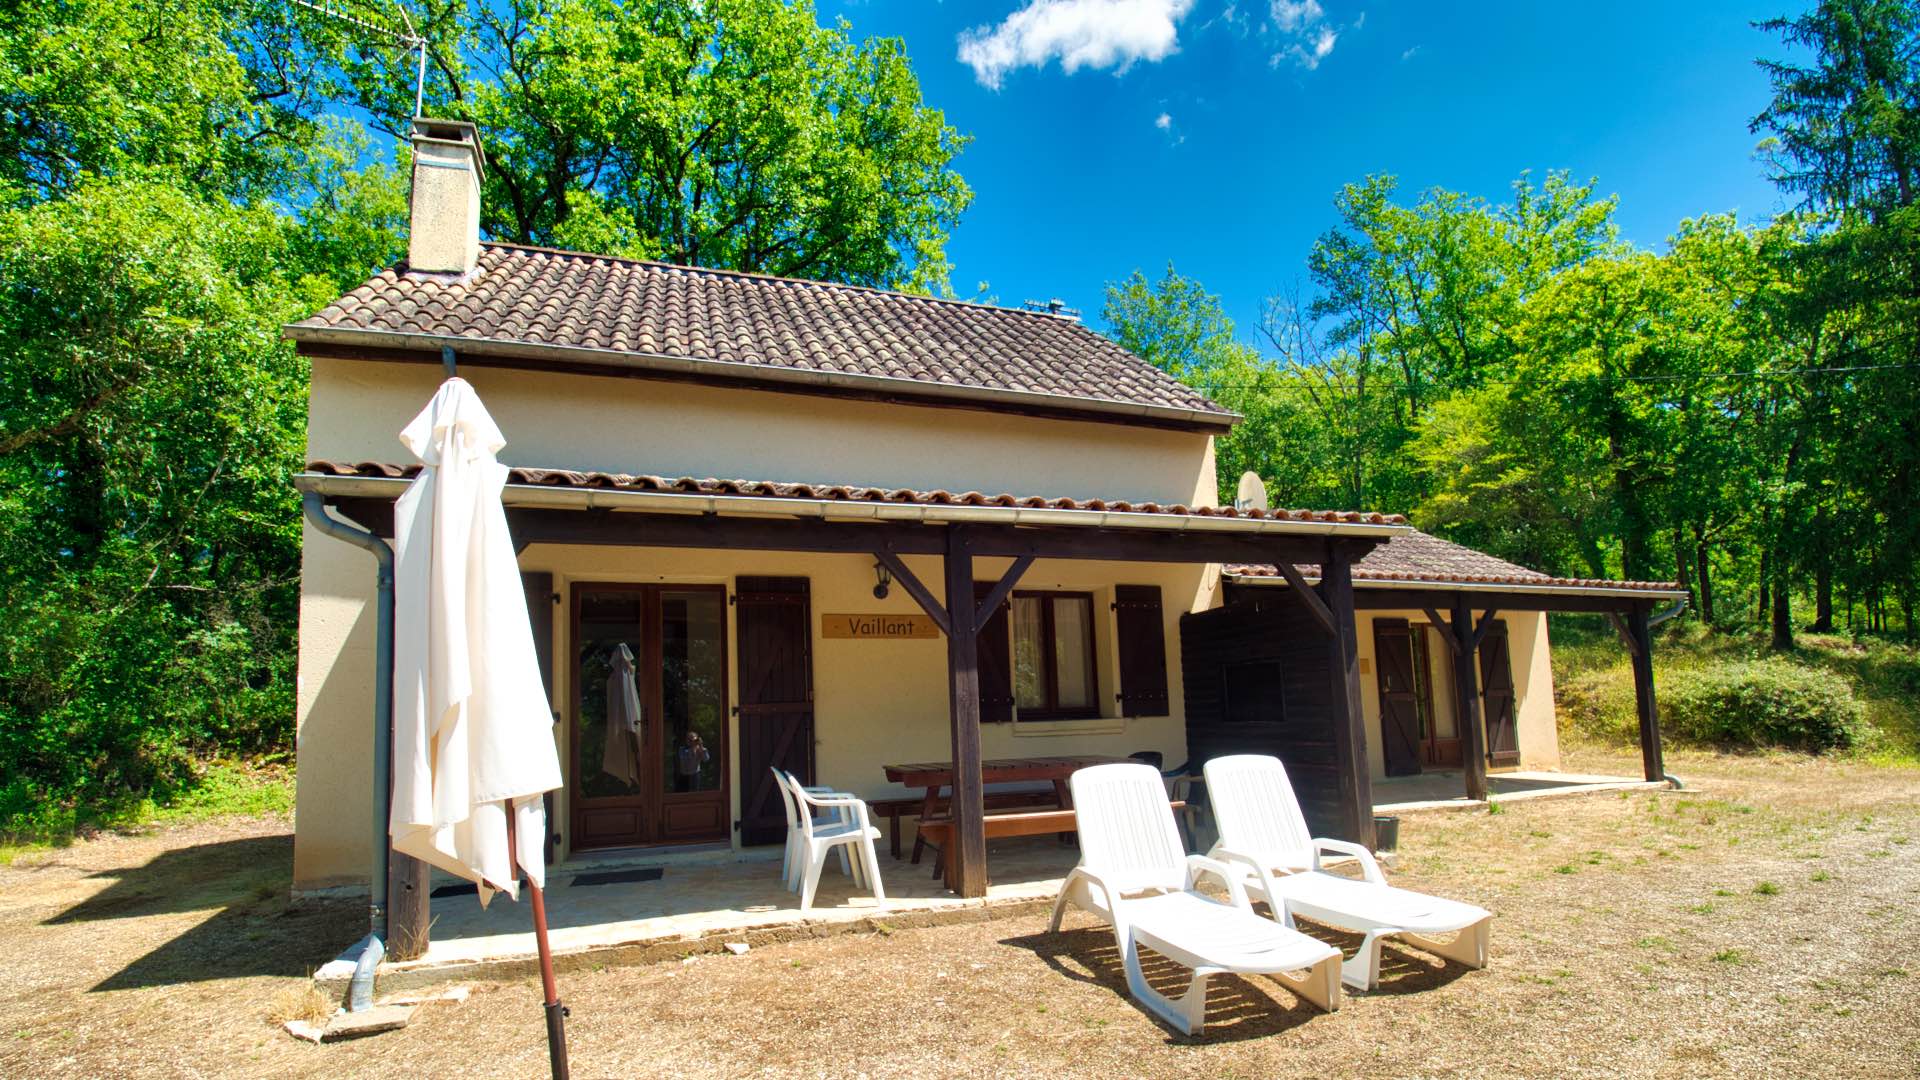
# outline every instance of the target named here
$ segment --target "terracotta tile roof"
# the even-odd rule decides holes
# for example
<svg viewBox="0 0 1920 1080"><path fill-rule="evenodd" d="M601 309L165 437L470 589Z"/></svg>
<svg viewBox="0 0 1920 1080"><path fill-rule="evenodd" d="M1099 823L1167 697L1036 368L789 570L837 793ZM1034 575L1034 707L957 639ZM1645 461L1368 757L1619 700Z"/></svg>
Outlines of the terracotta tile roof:
<svg viewBox="0 0 1920 1080"><path fill-rule="evenodd" d="M847 485L711 479L516 467L510 469L509 483L554 487L613 490L651 493L785 498L876 503L996 507L1196 516L1200 517L1368 525L1405 525L1404 516L1355 511L1271 510L1240 511L1230 507L1189 507L1184 504L1048 497ZM318 460L308 463L307 472L329 476L404 479L413 477L421 467L372 462L346 463Z"/></svg>
<svg viewBox="0 0 1920 1080"><path fill-rule="evenodd" d="M1238 417L1074 320L1043 313L855 287L487 243L475 271L461 278L410 274L402 267L384 271L287 331L297 341L356 331L592 350L802 372L899 380L891 392L913 394L913 384L1044 395L1066 410L1100 402L1198 413L1197 422L1226 426Z"/></svg>
<svg viewBox="0 0 1920 1080"><path fill-rule="evenodd" d="M1355 581L1397 582L1432 582L1661 591L1677 590L1675 583L1554 577L1416 530L1390 537L1354 564L1352 572ZM1272 565L1236 564L1223 567L1225 574L1244 577L1279 577L1279 571ZM1317 579L1321 570L1318 565L1295 564L1305 578Z"/></svg>

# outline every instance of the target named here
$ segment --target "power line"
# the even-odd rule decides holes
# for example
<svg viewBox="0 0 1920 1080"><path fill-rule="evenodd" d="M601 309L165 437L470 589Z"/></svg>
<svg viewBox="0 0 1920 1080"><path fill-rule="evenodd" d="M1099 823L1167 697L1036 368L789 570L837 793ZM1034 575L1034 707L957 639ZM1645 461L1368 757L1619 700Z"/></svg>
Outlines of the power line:
<svg viewBox="0 0 1920 1080"><path fill-rule="evenodd" d="M1571 382L1648 383L1721 380L1743 378L1766 379L1788 379L1820 374L1839 374L1878 371L1920 369L1920 363L1848 365L1785 369L1762 369L1728 372L1704 372L1691 374L1604 376L1567 380ZM1207 391L1231 389L1262 389L1267 383L1205 383L1188 385ZM1275 375L1314 370L1315 365L1294 365L1290 368L1274 368ZM1406 381L1382 377L1375 381L1403 387Z"/></svg>

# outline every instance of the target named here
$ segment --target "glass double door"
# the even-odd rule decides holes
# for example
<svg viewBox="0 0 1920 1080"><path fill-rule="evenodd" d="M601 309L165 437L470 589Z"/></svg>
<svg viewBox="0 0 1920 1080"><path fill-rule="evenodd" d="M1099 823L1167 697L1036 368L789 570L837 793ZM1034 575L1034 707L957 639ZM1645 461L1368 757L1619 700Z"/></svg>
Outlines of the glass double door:
<svg viewBox="0 0 1920 1080"><path fill-rule="evenodd" d="M572 588L573 710L572 848L579 849L728 839L726 593L722 586L585 584Z"/></svg>

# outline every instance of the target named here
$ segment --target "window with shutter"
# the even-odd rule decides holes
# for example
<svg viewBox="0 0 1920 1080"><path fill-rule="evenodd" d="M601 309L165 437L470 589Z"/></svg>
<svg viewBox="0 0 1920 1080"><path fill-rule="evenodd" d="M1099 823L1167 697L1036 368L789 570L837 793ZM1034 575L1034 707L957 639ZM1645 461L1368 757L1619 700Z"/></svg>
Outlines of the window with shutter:
<svg viewBox="0 0 1920 1080"><path fill-rule="evenodd" d="M1116 587L1116 632L1120 663L1120 702L1122 715L1129 717L1169 716L1169 698L1165 630L1160 588L1156 586L1120 585Z"/></svg>

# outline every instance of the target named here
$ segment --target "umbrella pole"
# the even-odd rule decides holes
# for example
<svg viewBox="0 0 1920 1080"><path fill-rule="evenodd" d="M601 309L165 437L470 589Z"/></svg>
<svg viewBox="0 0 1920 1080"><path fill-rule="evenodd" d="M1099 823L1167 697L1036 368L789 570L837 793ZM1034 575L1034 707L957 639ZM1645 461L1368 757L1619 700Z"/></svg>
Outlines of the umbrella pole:
<svg viewBox="0 0 1920 1080"><path fill-rule="evenodd" d="M543 890L529 879L526 883L530 896L539 960L548 1038L551 1074L554 1080L568 1080L570 1074L566 1045L565 1022L568 1011L559 999L550 946ZM519 872L514 832L512 802L507 803L508 815L508 845L516 876Z"/></svg>

